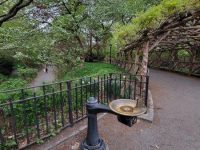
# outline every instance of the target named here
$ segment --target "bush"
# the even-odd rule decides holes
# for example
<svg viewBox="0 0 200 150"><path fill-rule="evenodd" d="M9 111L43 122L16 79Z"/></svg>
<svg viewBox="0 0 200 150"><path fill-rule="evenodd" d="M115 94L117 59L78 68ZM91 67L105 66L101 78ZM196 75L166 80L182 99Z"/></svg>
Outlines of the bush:
<svg viewBox="0 0 200 150"><path fill-rule="evenodd" d="M28 83L24 80L20 79L9 79L6 81L1 83L0 85L0 89L1 89L0 91L11 90L12 89L17 89L22 87L26 85ZM0 101L1 99L0 103L2 103L10 99L18 99L19 97L20 96L16 93L10 94L2 92L0 92Z"/></svg>
<svg viewBox="0 0 200 150"><path fill-rule="evenodd" d="M33 68L17 68L17 73L18 71L19 76L26 80L30 81L32 79L37 75L38 70Z"/></svg>

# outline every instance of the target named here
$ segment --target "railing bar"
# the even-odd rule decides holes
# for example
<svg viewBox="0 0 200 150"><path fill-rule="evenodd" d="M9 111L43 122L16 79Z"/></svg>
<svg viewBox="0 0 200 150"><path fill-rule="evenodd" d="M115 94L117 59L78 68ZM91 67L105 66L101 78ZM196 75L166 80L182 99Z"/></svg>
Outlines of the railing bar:
<svg viewBox="0 0 200 150"><path fill-rule="evenodd" d="M101 78L101 94L100 92L101 96L101 103L103 100L103 85L102 87L103 81L102 82L103 78Z"/></svg>
<svg viewBox="0 0 200 150"><path fill-rule="evenodd" d="M46 90L44 85L43 87L44 101L45 117L46 127L46 133L48 134L49 133L49 129L48 118L48 112L47 101L46 97L47 99L46 94Z"/></svg>
<svg viewBox="0 0 200 150"><path fill-rule="evenodd" d="M67 83L67 87L68 91L67 89L68 100L69 112L69 121L71 125L72 127L74 123L73 122L73 116L72 103L71 89L71 83L69 80Z"/></svg>
<svg viewBox="0 0 200 150"><path fill-rule="evenodd" d="M35 121L36 128L37 132L37 136L39 140L40 139L40 135L39 122L37 111L37 101L36 94L34 91L34 107Z"/></svg>
<svg viewBox="0 0 200 150"><path fill-rule="evenodd" d="M76 86L75 91L75 96L76 110L76 118L77 120L79 116L78 115L78 94L77 87L77 83L74 85Z"/></svg>
<svg viewBox="0 0 200 150"><path fill-rule="evenodd" d="M146 92L145 97L145 105L147 108L148 104L148 95L149 81L149 77L147 75L146 79L146 83L145 92Z"/></svg>
<svg viewBox="0 0 200 150"><path fill-rule="evenodd" d="M90 97L91 95L91 90L92 80L90 76L90 78Z"/></svg>
<svg viewBox="0 0 200 150"><path fill-rule="evenodd" d="M85 86L85 94L86 92L85 96L86 94L85 102L87 102L88 96L88 89L87 88L89 87ZM86 113L87 115L87 111L85 109Z"/></svg>
<svg viewBox="0 0 200 150"><path fill-rule="evenodd" d="M97 95L98 93L97 99L98 97L98 102L100 102L99 93L99 86L100 88L99 83L100 79L99 81L99 75L97 81L98 85L97 86L98 90Z"/></svg>
<svg viewBox="0 0 200 150"><path fill-rule="evenodd" d="M115 91L114 97L116 100L117 96L117 77L115 75L115 80L114 81L115 87L114 85Z"/></svg>
<svg viewBox="0 0 200 150"><path fill-rule="evenodd" d="M55 85L56 84L65 83L69 81L72 82L72 81L76 81L79 79L73 79L75 80L70 80L57 82L46 84L41 85L37 86L26 87L22 88L9 90L1 91L0 92L0 93L4 93L13 92L19 91L23 89L25 90L25 89L29 90L27 89L33 89L45 86ZM133 75L136 76L142 76L146 77L148 75ZM114 74L118 74L116 73L111 73ZM89 77L93 77L95 76L91 76ZM126 74L125 72L124 74Z"/></svg>
<svg viewBox="0 0 200 150"><path fill-rule="evenodd" d="M83 110L83 98L82 93L83 95L82 86L82 78L81 81L81 86L80 90L81 94L80 93L81 98L80 96L81 102L81 110L82 116L83 118L83 113L84 115Z"/></svg>
<svg viewBox="0 0 200 150"><path fill-rule="evenodd" d="M110 78L109 83L109 101L111 101L112 93L113 92L112 89L112 73L109 74L109 80Z"/></svg>
<svg viewBox="0 0 200 150"><path fill-rule="evenodd" d="M54 122L54 126L56 130L57 128L57 118L56 107L55 98L54 87L52 91L53 93L53 97L52 95L53 103L53 108Z"/></svg>
<svg viewBox="0 0 200 150"><path fill-rule="evenodd" d="M94 97L96 97L96 81L94 79L93 83L94 81L93 87Z"/></svg>
<svg viewBox="0 0 200 150"><path fill-rule="evenodd" d="M104 73L104 100L103 100L105 104L106 100L106 88L105 90L106 86L106 82L105 84L106 76Z"/></svg>
<svg viewBox="0 0 200 150"><path fill-rule="evenodd" d="M131 96L131 74L129 77L129 97L128 97L130 100Z"/></svg>
<svg viewBox="0 0 200 150"><path fill-rule="evenodd" d="M24 102L23 105L23 114L24 118L23 121L25 129L25 132L28 145L30 143L28 130L27 119L27 114L26 110L27 106L26 108L26 102ZM21 96L23 100L25 98L24 94L24 91L22 88L21 93L22 95Z"/></svg>
<svg viewBox="0 0 200 150"><path fill-rule="evenodd" d="M136 85L137 87L137 81L135 77L134 88L134 100L136 100L136 87L137 89Z"/></svg>
<svg viewBox="0 0 200 150"><path fill-rule="evenodd" d="M120 73L120 83L119 87L120 91L121 91L121 85L122 75ZM121 96L121 92L120 93L120 98Z"/></svg>
<svg viewBox="0 0 200 150"><path fill-rule="evenodd" d="M106 82L107 89L106 98L107 96L106 101L107 105L108 103L109 98L108 100L109 97L109 88L108 75L107 78L107 84Z"/></svg>
<svg viewBox="0 0 200 150"><path fill-rule="evenodd" d="M62 92L60 92L60 102L61 116L61 122L63 127L64 125L64 110L63 109L64 105L62 104L64 104L63 100L63 96ZM60 91L63 91L62 90L62 83L60 83L59 87L60 85Z"/></svg>
<svg viewBox="0 0 200 150"><path fill-rule="evenodd" d="M10 99L10 107L12 119L12 125L13 129L14 139L16 143L17 147L18 147L17 135L16 132L17 132L16 129L16 115L15 115L12 101Z"/></svg>

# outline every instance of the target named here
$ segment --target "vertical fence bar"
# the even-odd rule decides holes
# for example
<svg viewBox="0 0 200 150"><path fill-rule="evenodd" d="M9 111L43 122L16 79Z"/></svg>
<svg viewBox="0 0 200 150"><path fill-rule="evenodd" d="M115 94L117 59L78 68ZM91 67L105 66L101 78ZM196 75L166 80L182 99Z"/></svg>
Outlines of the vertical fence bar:
<svg viewBox="0 0 200 150"><path fill-rule="evenodd" d="M30 143L28 130L27 119L26 105L26 101L23 101L23 116L24 116L23 121L25 129L25 132L28 145ZM24 88L23 90L22 88L21 93L22 95L21 96L22 100L26 99L25 98Z"/></svg>
<svg viewBox="0 0 200 150"><path fill-rule="evenodd" d="M64 127L64 110L63 109L64 105L62 91L62 83L59 84L60 92L60 103L61 115L61 119L62 127Z"/></svg>
<svg viewBox="0 0 200 150"><path fill-rule="evenodd" d="M134 100L136 100L136 92L137 86L136 88L137 84L137 78L135 78L134 85Z"/></svg>
<svg viewBox="0 0 200 150"><path fill-rule="evenodd" d="M81 108L82 118L84 114L83 106L84 108L83 99L83 90L82 83L82 79L79 81L81 82L80 87L80 96L81 104Z"/></svg>
<svg viewBox="0 0 200 150"><path fill-rule="evenodd" d="M94 81L93 86L94 97L96 98L96 81L94 79L93 83Z"/></svg>
<svg viewBox="0 0 200 150"><path fill-rule="evenodd" d="M104 104L106 101L106 82L105 84L106 80L106 75L104 73Z"/></svg>
<svg viewBox="0 0 200 150"><path fill-rule="evenodd" d="M33 109L34 107L35 121L36 128L37 132L37 136L39 140L40 138L40 134L39 121L38 116L37 103L36 93L34 92L33 96L34 98L34 104Z"/></svg>
<svg viewBox="0 0 200 150"><path fill-rule="evenodd" d="M88 88L88 83L85 83L85 100L84 103L86 103L88 98L88 89L87 89ZM87 111L85 110L87 115ZM85 108L85 109L87 109Z"/></svg>
<svg viewBox="0 0 200 150"><path fill-rule="evenodd" d="M142 95L142 84L143 80L142 79L142 74L140 77L140 98Z"/></svg>
<svg viewBox="0 0 200 150"><path fill-rule="evenodd" d="M92 92L91 86L92 82L92 78L90 76L90 98L91 96L91 90Z"/></svg>
<svg viewBox="0 0 200 150"><path fill-rule="evenodd" d="M123 78L124 82L124 98L126 98L126 84L127 80L126 82L126 76L125 75L123 76L124 80Z"/></svg>
<svg viewBox="0 0 200 150"><path fill-rule="evenodd" d="M112 86L112 73L110 73L109 76L110 80L109 81L109 101L111 101L112 93L113 93Z"/></svg>
<svg viewBox="0 0 200 150"><path fill-rule="evenodd" d="M99 79L99 75L97 81L98 82L97 87L98 93L97 91L98 96L97 94L98 102L100 102L99 93L99 84L100 80Z"/></svg>
<svg viewBox="0 0 200 150"><path fill-rule="evenodd" d="M117 96L117 77L115 75L115 81L114 82L115 86L114 89L115 87L115 92L114 97L116 100Z"/></svg>
<svg viewBox="0 0 200 150"><path fill-rule="evenodd" d="M78 95L77 86L77 82L75 85L75 96L76 110L76 118L77 120L79 116L78 115Z"/></svg>
<svg viewBox="0 0 200 150"><path fill-rule="evenodd" d="M18 149L18 144L17 135L16 122L16 116L14 111L13 104L12 100L9 100L10 110L11 110L12 122L12 128L14 136L15 144L16 142L16 146Z"/></svg>
<svg viewBox="0 0 200 150"><path fill-rule="evenodd" d="M120 98L121 96L121 81L122 75L120 73L120 82L119 86L120 92Z"/></svg>
<svg viewBox="0 0 200 150"><path fill-rule="evenodd" d="M57 118L56 105L55 98L55 94L54 87L52 90L53 94L52 92L53 96L52 94L53 104L53 110L54 122L54 126L56 130L57 128Z"/></svg>
<svg viewBox="0 0 200 150"><path fill-rule="evenodd" d="M129 95L128 97L130 100L131 96L131 88L132 78L131 77L133 76L129 75L129 93L128 91Z"/></svg>
<svg viewBox="0 0 200 150"><path fill-rule="evenodd" d="M148 102L148 96L149 82L149 76L146 76L146 82L145 93L146 91L145 96L145 105L147 108Z"/></svg>
<svg viewBox="0 0 200 150"><path fill-rule="evenodd" d="M101 78L101 94L100 92L101 96L101 102L103 102L103 85L102 87L103 82L103 78Z"/></svg>
<svg viewBox="0 0 200 150"><path fill-rule="evenodd" d="M72 102L71 89L71 81L68 81L67 84L67 91L68 99L69 113L69 121L71 126L73 126L73 114L72 110L73 112L72 107Z"/></svg>
<svg viewBox="0 0 200 150"><path fill-rule="evenodd" d="M48 134L49 133L49 129L48 118L48 108L47 103L46 92L45 85L42 86L43 90L44 102L45 118L46 128L46 133Z"/></svg>
<svg viewBox="0 0 200 150"><path fill-rule="evenodd" d="M109 78L107 75L106 81L106 85L107 89L106 87L107 90L106 95L107 99L106 97L106 102L108 105L109 92L109 82L108 84L109 80L108 82Z"/></svg>

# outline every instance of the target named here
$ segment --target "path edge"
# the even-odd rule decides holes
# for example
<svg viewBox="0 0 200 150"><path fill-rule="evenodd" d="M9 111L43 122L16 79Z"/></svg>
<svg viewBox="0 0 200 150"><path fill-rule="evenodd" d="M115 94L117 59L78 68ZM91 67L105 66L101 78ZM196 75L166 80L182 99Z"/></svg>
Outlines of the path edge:
<svg viewBox="0 0 200 150"><path fill-rule="evenodd" d="M150 90L148 90L148 102L147 113L140 116L138 118L143 120L146 121L151 122L152 124L154 117L154 106L153 101L152 94Z"/></svg>

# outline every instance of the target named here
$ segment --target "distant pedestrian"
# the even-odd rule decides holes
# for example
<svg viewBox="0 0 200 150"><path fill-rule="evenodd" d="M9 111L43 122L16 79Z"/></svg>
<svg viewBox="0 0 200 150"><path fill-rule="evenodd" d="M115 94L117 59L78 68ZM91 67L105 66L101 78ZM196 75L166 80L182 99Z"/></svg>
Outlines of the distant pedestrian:
<svg viewBox="0 0 200 150"><path fill-rule="evenodd" d="M46 64L45 67L43 70L45 73L48 73L48 66Z"/></svg>
<svg viewBox="0 0 200 150"><path fill-rule="evenodd" d="M48 67L46 67L45 70L46 73L48 73Z"/></svg>

